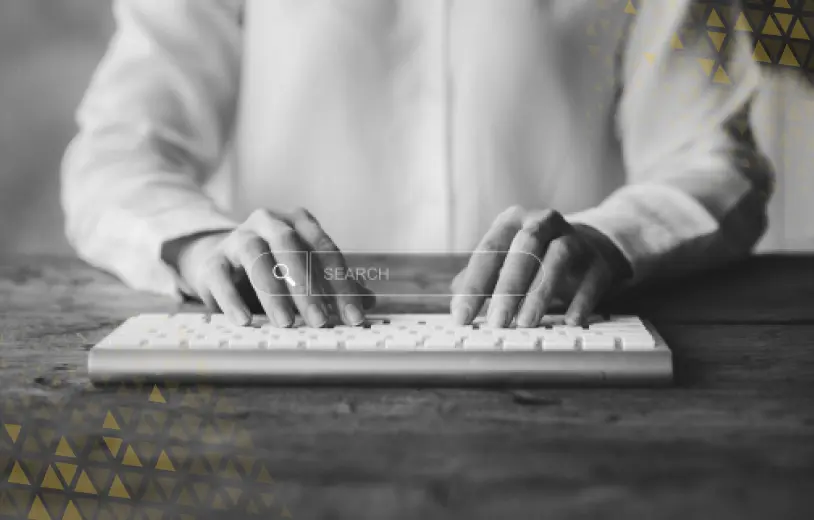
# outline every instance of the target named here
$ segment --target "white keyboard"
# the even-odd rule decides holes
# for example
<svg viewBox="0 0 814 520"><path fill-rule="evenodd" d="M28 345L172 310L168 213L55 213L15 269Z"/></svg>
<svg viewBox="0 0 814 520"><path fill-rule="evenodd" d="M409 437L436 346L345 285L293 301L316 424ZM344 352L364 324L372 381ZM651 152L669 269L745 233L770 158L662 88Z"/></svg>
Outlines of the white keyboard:
<svg viewBox="0 0 814 520"><path fill-rule="evenodd" d="M633 316L595 317L587 327L566 327L561 316L546 316L538 329L489 328L481 317L471 326L455 326L448 315L371 315L363 328L342 326L320 329L310 328L297 321L292 329L273 328L265 317L255 316L250 327L237 327L221 314L146 314L130 318L91 349L88 364L90 377L95 383L128 381L187 382L341 383L403 383L411 385L482 384L595 384L611 386L633 384L658 385L672 382L672 358L670 350L651 325Z"/></svg>

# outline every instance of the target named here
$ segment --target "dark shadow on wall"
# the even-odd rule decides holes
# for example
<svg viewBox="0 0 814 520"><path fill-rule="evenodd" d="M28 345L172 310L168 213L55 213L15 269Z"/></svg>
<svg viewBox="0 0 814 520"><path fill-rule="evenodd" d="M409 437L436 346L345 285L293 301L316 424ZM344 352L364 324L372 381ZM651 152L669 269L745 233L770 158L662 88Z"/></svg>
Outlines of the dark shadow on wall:
<svg viewBox="0 0 814 520"><path fill-rule="evenodd" d="M71 253L63 234L63 221L59 201L59 165L65 148L75 131L73 115L92 74L105 49L113 28L110 0L1 0L0 5L0 253L28 252L66 254Z"/></svg>

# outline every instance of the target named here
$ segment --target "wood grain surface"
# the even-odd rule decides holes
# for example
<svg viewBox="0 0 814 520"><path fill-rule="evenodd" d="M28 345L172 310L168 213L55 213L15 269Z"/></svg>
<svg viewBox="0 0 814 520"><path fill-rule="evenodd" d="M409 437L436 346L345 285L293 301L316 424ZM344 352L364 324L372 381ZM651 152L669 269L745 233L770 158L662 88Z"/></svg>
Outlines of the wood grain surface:
<svg viewBox="0 0 814 520"><path fill-rule="evenodd" d="M676 387L664 389L422 389L207 387L140 387L95 388L89 384L85 369L87 349L132 314L177 310L172 300L128 290L112 278L73 259L32 257L8 259L0 268L0 401L0 428L0 517L77 518L350 518L393 519L460 518L707 518L724 519L811 518L814 511L814 257L764 257L655 291L642 290L607 305L610 312L634 312L651 318L675 353ZM441 292L459 266L454 262L427 260L426 266L380 258L390 264L404 283ZM384 311L445 311L443 297L431 300L383 298ZM84 471L92 486L80 482Z"/></svg>

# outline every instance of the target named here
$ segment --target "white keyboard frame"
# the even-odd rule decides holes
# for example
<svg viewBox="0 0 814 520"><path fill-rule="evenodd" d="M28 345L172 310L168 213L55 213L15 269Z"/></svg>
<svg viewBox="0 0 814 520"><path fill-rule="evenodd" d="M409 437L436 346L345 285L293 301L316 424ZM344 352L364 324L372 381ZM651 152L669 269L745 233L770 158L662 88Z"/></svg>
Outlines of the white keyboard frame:
<svg viewBox="0 0 814 520"><path fill-rule="evenodd" d="M202 349L145 347L131 348L115 344L117 328L89 351L88 370L91 381L98 385L134 381L149 383L302 384L353 385L357 384L427 386L551 385L564 386L665 386L673 382L672 352L656 329L646 319L641 322L655 340L655 348L643 350L581 350L543 350L538 347L530 351L484 350L387 350L317 350L301 348L279 349L250 349L228 348ZM371 319L439 319L440 315L370 315ZM266 320L258 316L254 320Z"/></svg>

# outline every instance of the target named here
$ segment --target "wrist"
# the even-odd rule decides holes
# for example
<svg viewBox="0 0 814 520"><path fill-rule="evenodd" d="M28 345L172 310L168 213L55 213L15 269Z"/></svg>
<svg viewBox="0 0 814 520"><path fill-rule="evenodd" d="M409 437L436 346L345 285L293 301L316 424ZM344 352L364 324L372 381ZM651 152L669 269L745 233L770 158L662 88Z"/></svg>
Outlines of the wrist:
<svg viewBox="0 0 814 520"><path fill-rule="evenodd" d="M632 277L633 273L631 265L623 253L608 236L595 228L586 224L576 223L572 225L575 230L587 240L596 251L607 263L614 274L616 281L623 281Z"/></svg>

